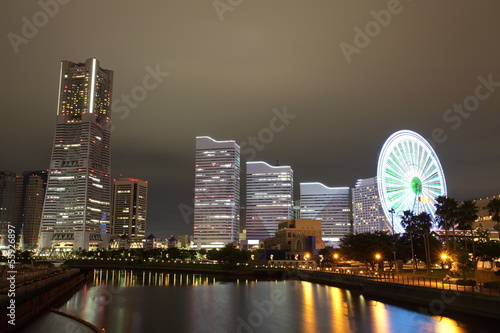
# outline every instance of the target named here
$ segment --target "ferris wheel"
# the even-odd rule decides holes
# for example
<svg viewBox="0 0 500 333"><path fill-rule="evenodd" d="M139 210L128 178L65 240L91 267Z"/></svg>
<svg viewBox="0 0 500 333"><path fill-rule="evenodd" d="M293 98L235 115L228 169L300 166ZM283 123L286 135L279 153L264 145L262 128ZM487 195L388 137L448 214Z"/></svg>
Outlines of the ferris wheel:
<svg viewBox="0 0 500 333"><path fill-rule="evenodd" d="M382 207L389 222L393 222L395 234L404 232L400 222L400 216L408 209L416 215L422 212L427 212L434 220L436 197L445 196L447 192L444 174L438 157L428 142L421 136L413 131L401 130L391 135L383 145L378 161L377 180L378 190Z"/></svg>

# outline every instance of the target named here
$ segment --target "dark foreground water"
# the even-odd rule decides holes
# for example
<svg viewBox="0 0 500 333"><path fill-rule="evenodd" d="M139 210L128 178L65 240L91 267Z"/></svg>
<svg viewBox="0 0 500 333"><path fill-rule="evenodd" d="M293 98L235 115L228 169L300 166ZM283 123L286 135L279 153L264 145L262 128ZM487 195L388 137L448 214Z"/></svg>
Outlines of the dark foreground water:
<svg viewBox="0 0 500 333"><path fill-rule="evenodd" d="M362 295L343 289L294 280L276 281L228 280L200 274L181 274L144 271L108 270L96 270L93 281L86 285L59 309L64 312L78 316L101 328L106 328L106 333L206 332L222 333L227 332L305 332L309 333L324 332L437 332L449 333L470 332L499 332L499 323L472 317L462 316L445 317L424 315L416 311L367 299ZM78 333L92 332L87 328L70 319L48 312L20 332L27 333L51 332Z"/></svg>

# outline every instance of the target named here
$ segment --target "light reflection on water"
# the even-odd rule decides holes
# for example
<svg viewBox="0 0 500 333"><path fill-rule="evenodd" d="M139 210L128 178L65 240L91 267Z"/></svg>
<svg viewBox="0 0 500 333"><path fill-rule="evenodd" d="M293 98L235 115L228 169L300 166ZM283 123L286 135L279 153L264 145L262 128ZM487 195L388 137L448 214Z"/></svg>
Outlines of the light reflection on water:
<svg viewBox="0 0 500 333"><path fill-rule="evenodd" d="M106 327L107 333L202 332L304 332L308 333L323 332L434 332L459 333L471 331L480 332L494 331L492 323L473 323L470 318L452 319L447 317L429 316L403 308L367 299L362 295L347 290L295 280L281 281L261 281L215 277L201 274L185 274L149 271L96 270L92 282L86 285L59 309L80 317L99 327ZM47 332L47 314L22 333Z"/></svg>

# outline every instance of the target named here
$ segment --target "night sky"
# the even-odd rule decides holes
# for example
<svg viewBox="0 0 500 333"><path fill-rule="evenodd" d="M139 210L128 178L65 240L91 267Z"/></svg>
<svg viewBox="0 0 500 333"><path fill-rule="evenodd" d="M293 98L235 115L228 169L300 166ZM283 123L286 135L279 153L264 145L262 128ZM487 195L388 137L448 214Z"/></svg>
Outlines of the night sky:
<svg viewBox="0 0 500 333"><path fill-rule="evenodd" d="M112 174L149 180L148 232L160 237L176 234L192 233L192 222L186 223L179 207L188 215L193 200L195 136L207 135L219 140L235 139L242 146L242 161L252 159L292 166L296 185L304 181L319 181L328 186L354 186L357 179L375 176L379 151L388 136L399 129L411 129L431 141L441 161L447 181L449 195L459 200L500 194L499 114L500 98L500 1L373 1L264 1L259 0L181 1L67 1L45 0L51 15L45 14L38 1L11 1L2 2L0 26L3 36L0 55L2 64L0 169L17 172L48 168L55 128L60 60L67 59L78 63L95 56L103 67L114 70L114 101L112 144ZM256 137L258 150L252 147L250 137ZM285 121L274 120L278 112Z"/></svg>

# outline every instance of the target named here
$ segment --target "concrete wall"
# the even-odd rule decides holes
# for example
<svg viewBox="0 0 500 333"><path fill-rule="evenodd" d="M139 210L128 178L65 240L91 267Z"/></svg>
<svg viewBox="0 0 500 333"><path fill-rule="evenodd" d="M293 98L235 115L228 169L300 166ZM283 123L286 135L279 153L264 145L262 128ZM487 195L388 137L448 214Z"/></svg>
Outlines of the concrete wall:
<svg viewBox="0 0 500 333"><path fill-rule="evenodd" d="M419 310L422 313L432 315L439 315L446 311L453 311L496 320L500 320L500 297L476 293L425 287L407 285L395 283L376 281L363 276L312 271L306 271L296 270L296 275L302 280L319 283L350 289L354 289L362 291L365 295L402 302L420 305Z"/></svg>
<svg viewBox="0 0 500 333"><path fill-rule="evenodd" d="M44 279L21 286L16 286L15 298L15 326L8 324L9 317L7 316L7 312L10 300L6 295L1 295L0 300L0 327L4 328L0 332L14 332L14 329L18 329L40 314L56 304L63 301L79 289L87 279L86 275L81 273L79 269L68 269L58 274L45 277Z"/></svg>

